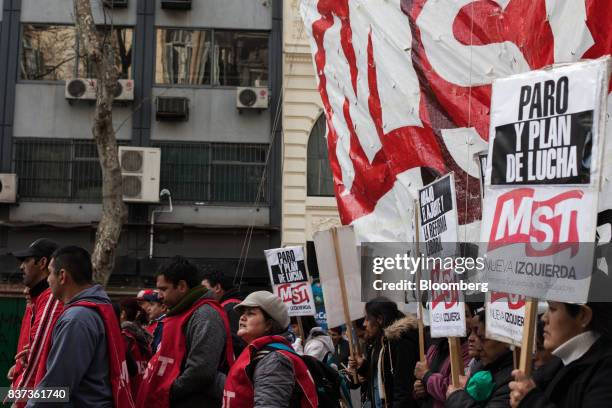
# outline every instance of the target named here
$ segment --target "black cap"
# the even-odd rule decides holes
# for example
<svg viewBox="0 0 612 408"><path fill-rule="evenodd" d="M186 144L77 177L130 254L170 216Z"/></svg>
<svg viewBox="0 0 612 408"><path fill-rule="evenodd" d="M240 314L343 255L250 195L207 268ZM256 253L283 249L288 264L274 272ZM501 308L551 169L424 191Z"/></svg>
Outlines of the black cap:
<svg viewBox="0 0 612 408"><path fill-rule="evenodd" d="M41 238L31 243L27 249L20 251L18 251L11 254L20 260L23 260L29 257L41 258L44 257L49 258L58 247L58 246L55 242L45 238Z"/></svg>

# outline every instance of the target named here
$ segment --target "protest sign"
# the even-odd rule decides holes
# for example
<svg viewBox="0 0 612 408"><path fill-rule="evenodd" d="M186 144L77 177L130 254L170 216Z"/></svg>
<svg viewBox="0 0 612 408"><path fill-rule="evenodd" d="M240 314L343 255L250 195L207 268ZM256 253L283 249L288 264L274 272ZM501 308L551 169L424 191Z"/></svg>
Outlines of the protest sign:
<svg viewBox="0 0 612 408"><path fill-rule="evenodd" d="M419 240L426 255L442 254L446 247L443 243L457 243L457 208L455 200L455 186L453 173L450 173L445 176L429 184L419 191L420 236Z"/></svg>
<svg viewBox="0 0 612 408"><path fill-rule="evenodd" d="M483 201L481 240L486 255L485 276L492 290L517 293L531 297L566 302L586 302L593 262L598 196L604 132L605 99L609 75L609 57L597 60L577 63L512 76L494 81L491 111L490 141L486 172L486 194Z"/></svg>
<svg viewBox="0 0 612 408"><path fill-rule="evenodd" d="M345 316L340 278L340 271L343 277L343 284L346 290L347 306L350 321L356 320L364 316L365 303L361 301L361 283L360 262L353 228L349 226L336 227L337 245L335 244L332 230L319 231L313 235L321 284L323 292L328 327L336 327L346 323ZM339 264L343 270L339 271Z"/></svg>
<svg viewBox="0 0 612 408"><path fill-rule="evenodd" d="M523 329L525 321L525 297L521 295L517 295L501 292L489 291L486 297L486 336L487 338L511 344L521 348L523 337Z"/></svg>
<svg viewBox="0 0 612 408"><path fill-rule="evenodd" d="M303 248L298 246L293 247L289 247L265 250L265 254L273 290L276 295L281 298L288 308L289 316L314 316L316 312L312 290L305 265Z"/></svg>
<svg viewBox="0 0 612 408"><path fill-rule="evenodd" d="M466 336L465 304L462 300L461 292L456 289L451 289L442 288L431 290L430 295L429 309L430 315L430 334L432 338L447 337L462 337ZM438 284L445 285L456 283L456 274L451 270L440 270L434 269L431 273L431 278L432 285Z"/></svg>

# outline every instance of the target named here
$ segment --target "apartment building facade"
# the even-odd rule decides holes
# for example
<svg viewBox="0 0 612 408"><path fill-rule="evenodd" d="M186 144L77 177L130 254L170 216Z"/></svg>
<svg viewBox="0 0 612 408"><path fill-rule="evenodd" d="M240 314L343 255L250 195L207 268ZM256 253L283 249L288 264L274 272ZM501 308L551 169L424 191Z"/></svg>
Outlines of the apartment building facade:
<svg viewBox="0 0 612 408"><path fill-rule="evenodd" d="M146 149L153 148L162 156L158 168L144 171L139 181L124 175L124 194L127 198L129 217L122 233L116 267L109 286L128 288L150 283L159 263L176 254L193 259L204 272L216 270L244 279L246 285L261 286L268 282L263 250L281 245L281 189L282 129L280 96L282 83L282 2L267 0L92 0L95 21L114 47L122 86L113 109L113 121L119 144L142 152L129 167L126 155L126 172L146 167ZM25 246L38 237L48 237L62 244L78 244L92 249L101 208L101 175L91 130L94 107L91 94L95 78L74 29L73 0L0 0L0 182L0 286L10 293L21 280L14 257L5 254ZM138 199L147 188L150 174L159 177L158 190L170 192L159 199ZM10 197L11 186L17 193Z"/></svg>

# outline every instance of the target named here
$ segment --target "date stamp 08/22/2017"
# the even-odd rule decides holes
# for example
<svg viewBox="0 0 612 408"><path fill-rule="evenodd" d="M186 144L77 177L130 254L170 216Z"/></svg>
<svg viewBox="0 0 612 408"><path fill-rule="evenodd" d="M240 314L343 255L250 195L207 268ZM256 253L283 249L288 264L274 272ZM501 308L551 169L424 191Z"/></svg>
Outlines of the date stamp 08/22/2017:
<svg viewBox="0 0 612 408"><path fill-rule="evenodd" d="M38 402L69 402L69 388L67 387L26 388L20 388L0 387L0 403L33 401Z"/></svg>

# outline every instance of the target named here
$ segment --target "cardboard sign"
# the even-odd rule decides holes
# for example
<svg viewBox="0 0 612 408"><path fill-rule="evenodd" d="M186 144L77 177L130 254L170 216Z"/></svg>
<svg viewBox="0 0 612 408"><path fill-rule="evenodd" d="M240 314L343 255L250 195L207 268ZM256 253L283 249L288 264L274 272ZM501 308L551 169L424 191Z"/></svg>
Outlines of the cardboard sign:
<svg viewBox="0 0 612 408"><path fill-rule="evenodd" d="M289 316L314 316L316 312L313 294L307 271L305 266L303 248L297 247L289 247L265 250L265 254L271 281L273 292L283 300L288 308Z"/></svg>
<svg viewBox="0 0 612 408"><path fill-rule="evenodd" d="M609 75L609 58L605 58L516 75L495 81L493 85L489 150L486 173L486 194L484 198L481 237L481 255L486 252L485 276L492 290L522 294L530 297L567 302L586 302L593 262L598 196L604 132L605 99Z"/></svg>
<svg viewBox="0 0 612 408"><path fill-rule="evenodd" d="M457 290L433 289L430 293L429 311L430 317L430 334L432 338L447 337L462 337L466 336L466 329L465 306L461 296L461 292ZM442 284L446 284L456 282L457 275L451 270L434 270L430 272L432 285L437 283Z"/></svg>
<svg viewBox="0 0 612 408"><path fill-rule="evenodd" d="M523 336L523 329L525 322L525 296L519 295L515 295L501 292L489 291L486 296L486 337L492 339L511 344L521 348Z"/></svg>
<svg viewBox="0 0 612 408"><path fill-rule="evenodd" d="M433 182L419 190L420 239L421 245L426 255L441 254L446 249L441 243L452 243L457 242L457 208L455 200L454 175L450 173L445 176Z"/></svg>
<svg viewBox="0 0 612 408"><path fill-rule="evenodd" d="M361 279L359 254L353 229L350 225L337 228L338 249L336 253L334 241L331 230L319 231L313 235L321 284L323 292L328 327L336 327L347 323L345 317L343 302L341 292L340 275L338 269L338 265L342 266L347 299L348 303L347 308L351 322L364 316L365 303L361 301Z"/></svg>

